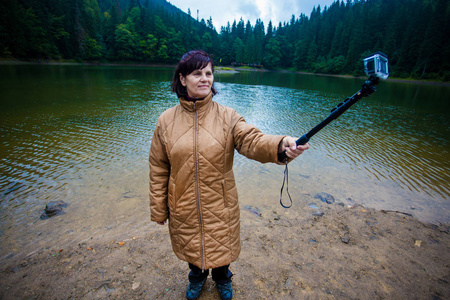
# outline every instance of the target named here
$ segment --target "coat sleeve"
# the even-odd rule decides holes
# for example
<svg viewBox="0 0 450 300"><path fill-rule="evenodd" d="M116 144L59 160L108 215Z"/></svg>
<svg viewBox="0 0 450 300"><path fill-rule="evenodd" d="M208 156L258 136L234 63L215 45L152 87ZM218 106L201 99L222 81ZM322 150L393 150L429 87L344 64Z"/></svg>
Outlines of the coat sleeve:
<svg viewBox="0 0 450 300"><path fill-rule="evenodd" d="M170 165L162 135L160 121L158 120L154 133L151 144L149 158L150 180L149 184L150 206L151 221L160 222L167 220L169 215L168 202L168 184L170 173Z"/></svg>
<svg viewBox="0 0 450 300"><path fill-rule="evenodd" d="M239 153L244 155L249 158L256 160L262 163L272 162L275 163L280 163L278 160L278 147L284 137L285 136L277 135L264 134L256 127L245 122L244 118L239 115L234 111L233 114L233 119L235 123L233 130L233 134L235 145L235 147Z"/></svg>

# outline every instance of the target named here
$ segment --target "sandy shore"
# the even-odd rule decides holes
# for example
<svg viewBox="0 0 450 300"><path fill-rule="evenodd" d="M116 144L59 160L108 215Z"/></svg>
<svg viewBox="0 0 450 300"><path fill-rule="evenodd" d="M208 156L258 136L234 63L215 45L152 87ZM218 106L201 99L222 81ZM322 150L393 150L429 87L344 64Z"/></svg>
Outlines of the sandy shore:
<svg viewBox="0 0 450 300"><path fill-rule="evenodd" d="M365 208L358 205L351 207L336 203L328 204L319 201L317 210L307 207L288 210L282 209L261 215L241 206L241 232L242 252L239 258L230 268L234 274L233 285L236 299L450 299L450 249L449 226L425 224L410 216L397 212L386 212ZM2 258L0 286L0 299L184 299L188 269L187 264L177 259L171 250L167 227L149 223L139 236L131 236L121 231L119 240L94 239L63 250L51 246L25 257ZM213 283L209 277L200 299L219 299Z"/></svg>

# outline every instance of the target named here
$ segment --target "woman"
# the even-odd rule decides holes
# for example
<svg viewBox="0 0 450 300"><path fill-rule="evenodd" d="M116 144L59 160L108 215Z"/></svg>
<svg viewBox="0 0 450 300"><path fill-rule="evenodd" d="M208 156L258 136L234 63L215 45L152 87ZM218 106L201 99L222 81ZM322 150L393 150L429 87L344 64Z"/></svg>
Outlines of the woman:
<svg viewBox="0 0 450 300"><path fill-rule="evenodd" d="M277 159L277 154L285 151L290 160L308 149L308 145L296 146L295 138L264 134L257 128L249 124L231 108L223 106L212 100L216 92L214 85L214 68L212 60L205 51L195 50L184 54L177 67L173 78L172 89L179 98L180 104L167 110L159 117L152 140L149 159L150 171L150 198L151 220L163 225L168 219L172 247L177 257L190 264L189 283L186 293L187 299L195 299L199 296L210 269L221 299L232 299L231 273L228 268L231 262L236 260L240 252L240 229L238 197L232 168L234 149L247 157L264 163L271 162L282 164Z"/></svg>

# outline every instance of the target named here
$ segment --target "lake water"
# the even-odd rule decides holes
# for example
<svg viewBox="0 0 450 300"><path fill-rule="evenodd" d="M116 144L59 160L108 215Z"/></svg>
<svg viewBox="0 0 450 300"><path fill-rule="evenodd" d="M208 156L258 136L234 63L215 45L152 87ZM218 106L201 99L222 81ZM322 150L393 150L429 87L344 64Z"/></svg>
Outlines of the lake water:
<svg viewBox="0 0 450 300"><path fill-rule="evenodd" d="M47 247L63 247L100 237L123 238L124 231L130 238L150 230L148 194L148 152L157 117L166 109L178 103L176 96L169 91L173 69L164 68L35 65L0 65L0 235L1 239L0 258L29 253ZM408 212L424 222L450 222L450 168L449 140L450 86L443 86L393 82L388 80L380 83L376 93L361 100L343 115L313 137L310 142L311 149L289 165L289 188L294 204L290 211L312 213L308 205L319 200L313 198L317 193L326 192L348 205L358 203L369 207ZM268 72L242 72L237 74L216 74L217 102L234 108L251 123L267 133L300 136L322 121L336 105L359 90L364 78L347 78ZM261 164L236 155L235 169L241 206L250 205L258 207L262 212L284 210L278 203L284 168L273 164ZM38 219L47 202L61 200L69 204L64 215L45 220Z"/></svg>

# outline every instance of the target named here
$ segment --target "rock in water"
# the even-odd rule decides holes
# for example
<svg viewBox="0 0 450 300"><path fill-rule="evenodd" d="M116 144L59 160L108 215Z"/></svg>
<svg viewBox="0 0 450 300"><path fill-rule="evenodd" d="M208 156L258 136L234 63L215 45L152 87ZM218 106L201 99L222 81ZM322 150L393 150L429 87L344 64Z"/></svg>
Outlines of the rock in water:
<svg viewBox="0 0 450 300"><path fill-rule="evenodd" d="M262 215L258 208L256 207L251 206L247 205L246 204L245 209L259 217L263 216Z"/></svg>
<svg viewBox="0 0 450 300"><path fill-rule="evenodd" d="M324 214L324 212L318 211L316 212L314 212L313 215L314 216L322 217Z"/></svg>
<svg viewBox="0 0 450 300"><path fill-rule="evenodd" d="M324 202L328 204L333 204L335 202L335 198L331 195L327 193L322 192L315 195L315 198L317 198Z"/></svg>
<svg viewBox="0 0 450 300"><path fill-rule="evenodd" d="M308 206L311 208L315 209L319 209L319 208L316 203L310 203Z"/></svg>
<svg viewBox="0 0 450 300"><path fill-rule="evenodd" d="M48 203L45 208L44 211L40 217L40 219L44 220L57 215L61 215L65 213L63 210L64 208L68 206L68 204L63 201L52 201Z"/></svg>

